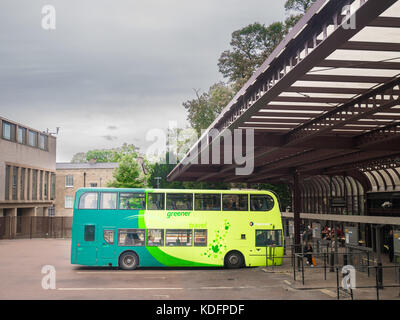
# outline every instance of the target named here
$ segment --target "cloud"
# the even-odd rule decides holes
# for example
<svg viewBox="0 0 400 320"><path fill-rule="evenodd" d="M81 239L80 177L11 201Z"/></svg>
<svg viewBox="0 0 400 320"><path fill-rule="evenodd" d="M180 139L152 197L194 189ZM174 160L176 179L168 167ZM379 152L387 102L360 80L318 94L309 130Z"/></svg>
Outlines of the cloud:
<svg viewBox="0 0 400 320"><path fill-rule="evenodd" d="M118 140L118 137L109 135L104 135L106 136L103 136L101 137L107 140L110 141Z"/></svg>
<svg viewBox="0 0 400 320"><path fill-rule="evenodd" d="M187 123L183 102L194 97L193 87L205 91L214 83L222 79L217 66L218 58L222 51L228 49L233 31L256 21L267 24L284 19L284 0L248 0L245 5L240 0L145 0L120 0L116 1L102 0L16 0L1 0L0 21L0 92L0 115L38 129L62 127L58 136L57 161L69 161L74 153L96 148L112 148L123 142L131 143L140 139L135 145L146 145L145 133L154 128L167 128L169 120L176 120L183 128ZM46 31L41 28L41 8L48 3L56 8L56 30ZM103 135L105 127L109 130L118 130L118 138L113 135Z"/></svg>

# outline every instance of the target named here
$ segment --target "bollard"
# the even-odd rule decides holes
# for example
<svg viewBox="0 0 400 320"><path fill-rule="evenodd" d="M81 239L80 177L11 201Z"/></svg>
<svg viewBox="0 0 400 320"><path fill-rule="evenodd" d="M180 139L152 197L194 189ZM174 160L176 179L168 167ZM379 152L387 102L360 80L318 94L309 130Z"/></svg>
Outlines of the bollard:
<svg viewBox="0 0 400 320"><path fill-rule="evenodd" d="M378 281L379 283L378 276L379 278L378 273L378 267L375 267L376 271L375 274L376 272L376 288L377 300L379 300L379 285Z"/></svg>
<svg viewBox="0 0 400 320"><path fill-rule="evenodd" d="M326 265L327 257L327 253L324 253L324 280L326 280Z"/></svg>
<svg viewBox="0 0 400 320"><path fill-rule="evenodd" d="M336 274L337 286L337 300L340 300L340 295L339 280L339 269L337 266L336 270Z"/></svg>
<svg viewBox="0 0 400 320"><path fill-rule="evenodd" d="M376 270L377 272L377 284L379 287L379 289L383 289L383 273L382 264L383 263L379 262Z"/></svg>
<svg viewBox="0 0 400 320"><path fill-rule="evenodd" d="M334 252L331 252L330 257L330 272L334 272Z"/></svg>

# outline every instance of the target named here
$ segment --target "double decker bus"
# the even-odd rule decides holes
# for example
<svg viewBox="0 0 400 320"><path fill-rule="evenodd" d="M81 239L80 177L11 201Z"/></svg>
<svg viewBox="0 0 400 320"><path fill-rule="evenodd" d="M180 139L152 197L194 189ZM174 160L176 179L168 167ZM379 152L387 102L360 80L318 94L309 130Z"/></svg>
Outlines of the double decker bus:
<svg viewBox="0 0 400 320"><path fill-rule="evenodd" d="M106 188L82 188L77 191L75 196L72 231L71 256L71 263L89 266L107 266L130 270L140 267L209 267L224 266L228 268L237 268L249 266L281 265L283 252L282 220L277 196L269 191L219 190L122 189Z"/></svg>

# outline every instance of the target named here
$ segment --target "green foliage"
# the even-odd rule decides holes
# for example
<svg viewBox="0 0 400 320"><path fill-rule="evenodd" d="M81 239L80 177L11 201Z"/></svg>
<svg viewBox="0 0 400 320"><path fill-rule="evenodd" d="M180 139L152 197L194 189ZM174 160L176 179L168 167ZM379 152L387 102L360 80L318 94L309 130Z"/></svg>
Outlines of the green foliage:
<svg viewBox="0 0 400 320"><path fill-rule="evenodd" d="M141 166L136 155L132 153L130 154L124 154L120 155L119 161L119 165L113 174L114 180L108 184L108 187L121 188L143 188L147 186L147 181L146 177L143 173L141 167Z"/></svg>
<svg viewBox="0 0 400 320"><path fill-rule="evenodd" d="M258 23L251 24L243 28L232 33L231 49L223 52L220 57L218 62L219 70L233 85L234 91L237 92L268 57L282 40L289 30L298 20L299 16L291 16L284 22L277 22L273 23L268 26Z"/></svg>
<svg viewBox="0 0 400 320"><path fill-rule="evenodd" d="M98 163L113 162L119 162L122 156L127 154L131 154L138 158L138 154L137 152L138 148L131 144L124 143L121 147L109 149L98 149L90 150L85 153L81 152L74 155L71 162L74 163L81 163L88 162L93 159Z"/></svg>
<svg viewBox="0 0 400 320"><path fill-rule="evenodd" d="M159 183L160 189L227 189L229 186L229 184L219 182L217 183L201 182L189 181L181 182L177 181L171 182L167 181L167 176L172 170L175 166L174 164L169 164L169 155L167 152L166 157L166 164L156 163L150 166L149 173L149 185L153 188L157 188L157 181L156 177L160 177Z"/></svg>
<svg viewBox="0 0 400 320"><path fill-rule="evenodd" d="M287 0L285 4L285 10L288 11L292 10L295 11L299 12L302 14L304 14L311 6L316 0Z"/></svg>
<svg viewBox="0 0 400 320"><path fill-rule="evenodd" d="M225 83L220 82L215 84L209 88L208 92L202 93L201 96L197 90L196 93L196 99L186 101L182 104L186 109L188 113L188 117L187 118L192 128L196 130L197 134L200 135L202 129L207 129L217 116L222 110L230 101L233 97L234 93L231 87L224 84Z"/></svg>

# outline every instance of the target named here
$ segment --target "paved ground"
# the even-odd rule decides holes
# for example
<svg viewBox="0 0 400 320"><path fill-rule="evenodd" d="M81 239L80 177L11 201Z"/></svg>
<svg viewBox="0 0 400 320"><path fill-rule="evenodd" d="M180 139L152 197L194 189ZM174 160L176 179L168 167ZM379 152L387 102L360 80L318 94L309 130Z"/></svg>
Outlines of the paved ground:
<svg viewBox="0 0 400 320"><path fill-rule="evenodd" d="M273 273L267 272L261 268L249 268L237 270L230 270L215 268L175 268L171 269L149 268L132 271L124 271L106 268L92 268L75 266L70 264L70 239L34 239L32 240L0 240L0 299L130 299L153 300L157 299L168 300L244 300L248 299L261 300L279 299L292 300L323 300L334 299L334 291L315 289L308 290L296 289L290 273L281 272ZM42 278L47 275L40 273L44 265L51 265L55 267L56 273L56 290L46 290L42 288Z"/></svg>

